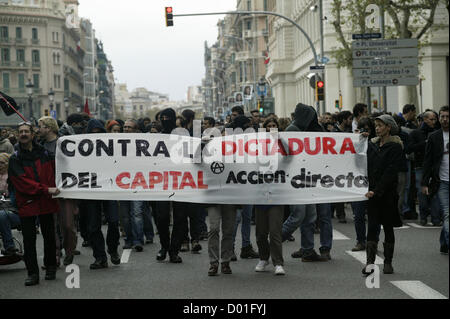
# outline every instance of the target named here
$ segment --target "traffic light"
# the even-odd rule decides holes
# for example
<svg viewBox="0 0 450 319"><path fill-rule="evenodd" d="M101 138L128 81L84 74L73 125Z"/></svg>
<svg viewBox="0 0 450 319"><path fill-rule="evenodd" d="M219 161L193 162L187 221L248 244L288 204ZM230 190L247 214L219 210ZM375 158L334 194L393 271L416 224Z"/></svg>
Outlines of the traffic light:
<svg viewBox="0 0 450 319"><path fill-rule="evenodd" d="M44 111L44 116L49 116L49 111L50 110L46 109Z"/></svg>
<svg viewBox="0 0 450 319"><path fill-rule="evenodd" d="M340 105L339 100L335 100L335 108L340 109Z"/></svg>
<svg viewBox="0 0 450 319"><path fill-rule="evenodd" d="M378 100L373 100L373 106L374 108L378 108Z"/></svg>
<svg viewBox="0 0 450 319"><path fill-rule="evenodd" d="M166 25L167 27L175 25L173 23L173 11L172 7L165 7L165 11Z"/></svg>
<svg viewBox="0 0 450 319"><path fill-rule="evenodd" d="M263 104L261 100L258 100L258 109L261 114L264 112Z"/></svg>
<svg viewBox="0 0 450 319"><path fill-rule="evenodd" d="M316 101L323 101L324 99L324 83L321 79L320 81L316 81L315 89L316 91Z"/></svg>

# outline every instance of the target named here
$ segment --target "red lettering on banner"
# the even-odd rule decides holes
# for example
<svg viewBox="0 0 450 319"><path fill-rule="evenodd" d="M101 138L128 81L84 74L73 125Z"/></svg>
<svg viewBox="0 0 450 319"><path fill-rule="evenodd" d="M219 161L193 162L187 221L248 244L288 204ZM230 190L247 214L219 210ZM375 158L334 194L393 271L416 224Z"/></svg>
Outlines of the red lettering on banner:
<svg viewBox="0 0 450 319"><path fill-rule="evenodd" d="M163 180L163 176L161 173L157 172L150 172L149 175L149 187L150 189L154 189L155 184L158 184L162 182Z"/></svg>
<svg viewBox="0 0 450 319"><path fill-rule="evenodd" d="M226 156L228 155L232 155L236 153L236 144L234 142L230 141L222 141L222 155ZM227 145L230 146L232 146L232 151L230 152L229 150L227 153Z"/></svg>
<svg viewBox="0 0 450 319"><path fill-rule="evenodd" d="M289 151L289 155L296 155L300 154L303 150L303 144L302 140L295 138L289 138L288 141ZM298 147L296 150L294 149L295 143Z"/></svg>
<svg viewBox="0 0 450 319"><path fill-rule="evenodd" d="M340 152L340 154L343 154L348 151L352 153L350 154L356 154L356 152L352 141L351 138L345 138L342 145Z"/></svg>
<svg viewBox="0 0 450 319"><path fill-rule="evenodd" d="M245 143L245 151L248 155L253 156L258 156L258 152L257 145L258 144L256 139L252 139ZM253 151L249 149L251 144L255 144L256 146L256 150Z"/></svg>
<svg viewBox="0 0 450 319"><path fill-rule="evenodd" d="M131 176L129 172L124 172L120 174L116 177L116 183L120 188L125 189L129 189L130 187L130 183L126 184L122 182L123 178L128 178L128 180Z"/></svg>
<svg viewBox="0 0 450 319"><path fill-rule="evenodd" d="M321 148L321 139L320 137L316 137L315 140L315 150L311 150L310 143L310 139L311 138L307 137L304 142L305 144L305 152L309 155L316 155L320 152Z"/></svg>
<svg viewBox="0 0 450 319"><path fill-rule="evenodd" d="M208 189L208 185L204 184L203 181L203 171L199 171L198 174L198 189Z"/></svg>
<svg viewBox="0 0 450 319"><path fill-rule="evenodd" d="M274 143L274 147L273 145L270 155L275 155L277 152L284 156L287 156L287 154L281 140L277 140L277 143Z"/></svg>
<svg viewBox="0 0 450 319"><path fill-rule="evenodd" d="M196 185L194 180L190 172L185 172L182 179L181 184L179 189L181 190L188 186L194 189L196 189Z"/></svg>
<svg viewBox="0 0 450 319"><path fill-rule="evenodd" d="M163 190L167 190L168 188L168 183L169 179L168 176L168 172L164 172L164 179Z"/></svg>
<svg viewBox="0 0 450 319"><path fill-rule="evenodd" d="M241 139L239 140L238 141L238 155L240 156L244 156L244 149L243 140Z"/></svg>
<svg viewBox="0 0 450 319"><path fill-rule="evenodd" d="M336 144L336 140L334 138L328 137L324 137L323 140L323 154L328 154L329 151L332 154L337 154L336 150L334 148Z"/></svg>
<svg viewBox="0 0 450 319"><path fill-rule="evenodd" d="M170 171L169 173L173 178L173 190L177 190L178 188L178 177L179 177L183 174L180 172L174 171Z"/></svg>
<svg viewBox="0 0 450 319"><path fill-rule="evenodd" d="M271 139L262 139L258 141L262 144L262 151L263 155L268 155L269 151L268 153L268 144L270 144Z"/></svg>
<svg viewBox="0 0 450 319"><path fill-rule="evenodd" d="M142 173L143 172L138 172L135 176L133 181L132 184L131 189L136 189L137 187L141 187L144 189L148 189L148 187L146 183L145 179Z"/></svg>

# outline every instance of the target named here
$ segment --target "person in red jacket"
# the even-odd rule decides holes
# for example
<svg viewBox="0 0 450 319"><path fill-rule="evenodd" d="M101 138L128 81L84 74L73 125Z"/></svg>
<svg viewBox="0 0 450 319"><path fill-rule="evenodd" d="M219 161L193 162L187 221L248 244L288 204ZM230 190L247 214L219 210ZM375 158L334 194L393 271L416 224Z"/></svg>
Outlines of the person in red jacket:
<svg viewBox="0 0 450 319"><path fill-rule="evenodd" d="M45 149L34 142L34 133L32 124L28 122L23 122L18 125L19 141L18 150L11 156L8 170L8 174L16 193L16 200L19 211L19 216L21 221L24 246L24 259L28 273L28 277L25 281L25 286L31 286L39 283L39 270L36 251L36 220L39 216L39 220L44 241L44 264L46 268L45 280L54 280L56 277L56 248L54 222L54 214L58 212L59 208L56 200L52 199L52 195L59 195L59 189L55 187L55 162Z"/></svg>

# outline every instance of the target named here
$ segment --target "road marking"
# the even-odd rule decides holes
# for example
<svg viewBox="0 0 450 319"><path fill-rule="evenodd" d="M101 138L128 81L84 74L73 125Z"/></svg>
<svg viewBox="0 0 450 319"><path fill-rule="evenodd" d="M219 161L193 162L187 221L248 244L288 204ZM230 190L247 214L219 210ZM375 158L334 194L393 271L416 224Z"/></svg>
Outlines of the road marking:
<svg viewBox="0 0 450 319"><path fill-rule="evenodd" d="M391 283L400 289L408 295L414 299L448 299L448 298L420 281L391 281Z"/></svg>
<svg viewBox="0 0 450 319"><path fill-rule="evenodd" d="M128 263L129 258L131 253L131 249L124 249L121 257L121 264L126 263Z"/></svg>
<svg viewBox="0 0 450 319"><path fill-rule="evenodd" d="M367 257L366 251L360 251L356 252L350 251L346 251L346 253L350 255L359 261L363 264L366 265ZM384 262L383 258L382 258L377 255L376 256L375 264L383 264Z"/></svg>
<svg viewBox="0 0 450 319"><path fill-rule="evenodd" d="M409 226L403 225L405 226L399 227L394 227L394 229L408 229L411 227ZM381 226L381 229L383 229L383 226Z"/></svg>
<svg viewBox="0 0 450 319"><path fill-rule="evenodd" d="M415 228L424 229L439 229L443 227L441 226L424 226L414 223L409 223L407 224ZM428 224L431 225L433 224Z"/></svg>
<svg viewBox="0 0 450 319"><path fill-rule="evenodd" d="M332 235L333 240L348 240L351 238L349 238L343 234L338 231L334 229L333 230L333 235Z"/></svg>

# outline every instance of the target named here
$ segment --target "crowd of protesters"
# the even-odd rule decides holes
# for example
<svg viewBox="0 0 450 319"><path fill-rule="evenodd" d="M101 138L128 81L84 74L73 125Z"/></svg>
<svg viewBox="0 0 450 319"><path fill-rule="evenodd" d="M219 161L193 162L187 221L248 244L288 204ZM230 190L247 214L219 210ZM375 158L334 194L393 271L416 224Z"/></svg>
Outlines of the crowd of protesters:
<svg viewBox="0 0 450 319"><path fill-rule="evenodd" d="M19 253L10 230L19 229L23 233L24 259L28 273L25 284L29 286L39 284L39 271L36 250L36 234L42 233L44 240L44 266L46 280L54 280L60 264L69 265L80 252L76 247L80 240L82 247L92 247L94 261L89 268L94 270L108 267L108 254L112 264L120 265L119 246L123 236L123 248L143 252L145 244L152 244L157 233L161 247L156 257L159 262L168 259L172 263L182 263L180 252L200 253L203 248L201 242L207 239L207 250L210 262L208 275L224 274L232 274L230 263L237 260L235 249L236 232L241 224L242 243L240 257L259 259L254 271L263 272L272 260L275 275L285 275L282 247L282 242L295 240L292 235L298 228L301 234L300 248L291 255L305 262L325 262L331 259L332 239L332 217L343 223L347 222L344 203L297 205L247 205L203 204L155 201L133 201L53 199L60 192L55 183L55 156L58 137L67 135L99 133L111 134L130 133L151 133L170 134L176 127L183 127L193 135L194 112L186 109L180 114L169 108L158 113L153 121L149 118L100 121L82 113L71 114L64 123L44 116L36 124L25 122L19 124L16 129L0 129L0 190L4 198L0 210L0 231L3 245L2 256L11 256ZM202 118L202 130L215 127L224 132L226 128L246 128L298 132L358 133L369 139L367 154L369 187L366 201L348 203L352 208L357 241L353 251L367 251L367 266L374 264L382 225L384 233L384 274L394 273L392 264L395 242L394 227L400 227L405 219L417 220L426 227L429 217L433 226L443 226L440 241L440 253L448 253L449 110L446 105L437 112L429 110L417 115L415 105L405 105L399 114L368 113L367 105L356 104L352 112L324 113L319 117L312 107L299 103L289 118L280 118L273 113L263 116L257 109L246 115L241 106L234 106L224 121L210 117ZM251 223L256 223L256 242L258 252L252 247ZM314 235L320 231L319 253L315 252ZM107 225L106 239L102 231L102 225ZM370 269L364 267L363 274L370 274Z"/></svg>

